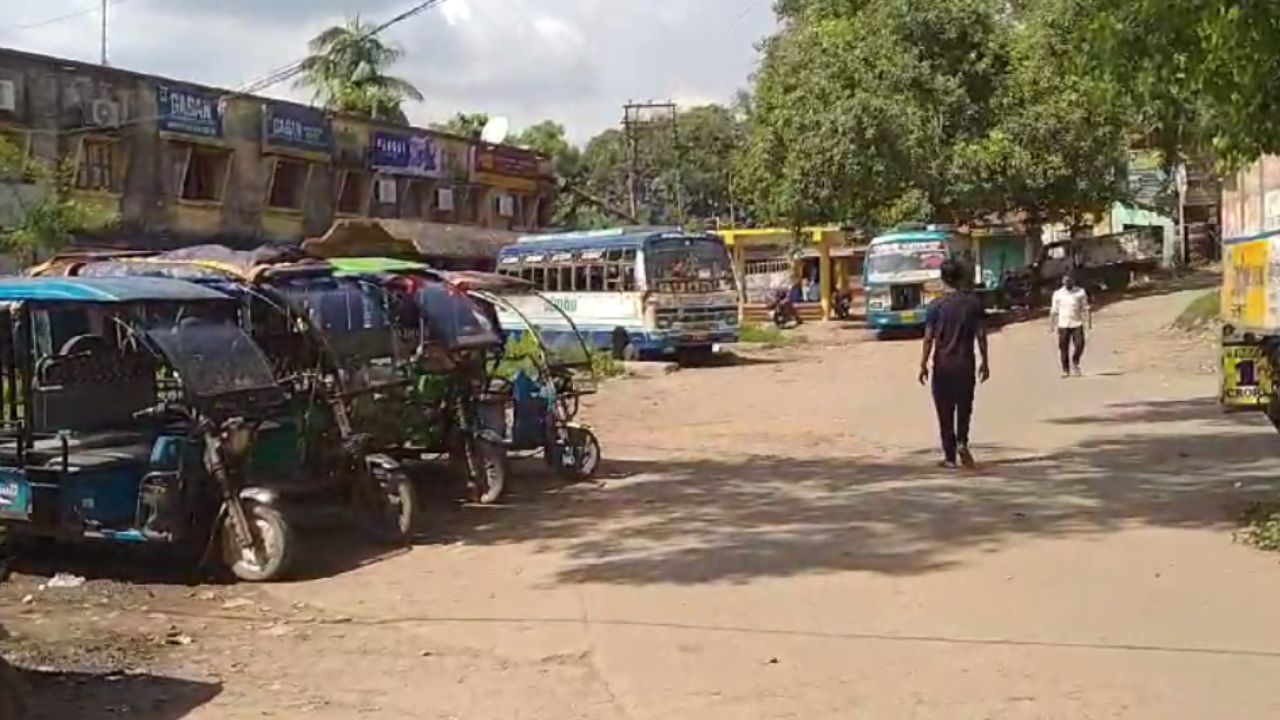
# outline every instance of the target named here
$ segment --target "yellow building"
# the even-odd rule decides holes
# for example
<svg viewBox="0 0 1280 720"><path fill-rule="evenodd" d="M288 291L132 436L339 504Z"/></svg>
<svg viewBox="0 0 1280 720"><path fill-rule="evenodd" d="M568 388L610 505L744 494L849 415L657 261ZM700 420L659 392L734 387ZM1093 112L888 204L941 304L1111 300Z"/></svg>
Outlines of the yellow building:
<svg viewBox="0 0 1280 720"><path fill-rule="evenodd" d="M861 284L862 263L865 253L865 244L855 243L851 233L838 227L815 227L798 231L777 228L720 230L716 233L724 239L734 261L736 274L740 281L739 299L740 315L745 320L753 309L763 305L774 291L791 287L792 283L804 277L816 279L819 290L819 301L800 308L801 312L824 320L831 319L833 290L854 291L856 307Z"/></svg>

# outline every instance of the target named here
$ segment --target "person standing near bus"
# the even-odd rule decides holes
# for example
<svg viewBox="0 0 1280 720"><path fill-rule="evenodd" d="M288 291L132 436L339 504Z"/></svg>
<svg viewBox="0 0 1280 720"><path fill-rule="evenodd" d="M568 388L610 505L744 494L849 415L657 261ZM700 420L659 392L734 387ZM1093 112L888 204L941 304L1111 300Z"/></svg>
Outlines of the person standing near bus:
<svg viewBox="0 0 1280 720"><path fill-rule="evenodd" d="M1082 288L1077 286L1072 275L1068 273L1062 277L1062 285L1052 296L1050 315L1051 333L1056 331L1061 365L1062 377L1067 378L1073 374L1078 377L1082 374L1080 365L1086 345L1085 330L1086 325L1092 330L1092 317L1087 292Z"/></svg>
<svg viewBox="0 0 1280 720"><path fill-rule="evenodd" d="M932 394L939 423L944 459L941 466L955 469L958 461L966 467L973 467L975 463L969 447L969 438L975 388L975 377L985 383L990 377L984 310L980 298L967 287L966 279L968 274L963 263L948 258L941 265L941 278L950 289L948 293L930 304L926 316L926 325L919 379L922 386L930 377L932 360ZM974 349L976 343L981 356L981 365L976 365Z"/></svg>

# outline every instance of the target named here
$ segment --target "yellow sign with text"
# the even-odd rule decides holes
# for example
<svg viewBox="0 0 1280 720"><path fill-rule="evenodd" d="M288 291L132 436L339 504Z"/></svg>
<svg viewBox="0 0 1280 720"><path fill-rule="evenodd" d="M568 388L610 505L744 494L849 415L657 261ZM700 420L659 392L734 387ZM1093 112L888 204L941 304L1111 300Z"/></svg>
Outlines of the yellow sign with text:
<svg viewBox="0 0 1280 720"><path fill-rule="evenodd" d="M1271 365L1266 348L1259 344L1247 343L1224 343L1221 352L1221 403L1228 408L1247 409L1265 409L1273 392L1273 381Z"/></svg>

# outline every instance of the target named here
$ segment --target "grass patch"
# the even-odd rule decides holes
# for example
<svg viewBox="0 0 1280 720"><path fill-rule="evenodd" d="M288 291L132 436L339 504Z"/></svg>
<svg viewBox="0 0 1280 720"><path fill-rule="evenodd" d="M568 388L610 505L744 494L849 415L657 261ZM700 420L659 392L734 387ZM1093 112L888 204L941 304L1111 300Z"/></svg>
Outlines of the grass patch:
<svg viewBox="0 0 1280 720"><path fill-rule="evenodd" d="M1193 300L1183 311L1173 323L1174 327L1188 331L1198 330L1208 326L1218 319L1220 312L1220 292L1215 289Z"/></svg>
<svg viewBox="0 0 1280 720"><path fill-rule="evenodd" d="M1244 526L1237 534L1237 539L1244 543L1266 551L1280 551L1280 502L1257 503L1247 511L1242 518Z"/></svg>
<svg viewBox="0 0 1280 720"><path fill-rule="evenodd" d="M745 323L739 328L739 341L745 343L755 343L771 349L796 345L800 340L797 336L785 333L773 324L757 323Z"/></svg>
<svg viewBox="0 0 1280 720"><path fill-rule="evenodd" d="M621 363L614 359L611 353L604 351L597 350L591 352L591 363L593 371L596 377L602 379L617 377L626 373L625 369Z"/></svg>

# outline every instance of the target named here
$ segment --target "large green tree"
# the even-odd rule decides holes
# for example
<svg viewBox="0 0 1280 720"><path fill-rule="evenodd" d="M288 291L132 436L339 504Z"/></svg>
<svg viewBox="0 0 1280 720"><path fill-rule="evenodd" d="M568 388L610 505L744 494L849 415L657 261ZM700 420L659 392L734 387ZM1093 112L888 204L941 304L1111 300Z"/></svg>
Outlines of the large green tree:
<svg viewBox="0 0 1280 720"><path fill-rule="evenodd" d="M431 124L432 129L478 140L484 128L490 120L490 114L481 112L470 113L458 112L448 120Z"/></svg>
<svg viewBox="0 0 1280 720"><path fill-rule="evenodd" d="M1264 0L1055 0L1074 9L1080 19L1061 37L1090 61L1091 72L1121 85L1130 103L1140 111L1140 127L1171 161L1209 151L1227 164L1245 163L1265 153L1280 153L1280 35L1280 3Z"/></svg>
<svg viewBox="0 0 1280 720"><path fill-rule="evenodd" d="M658 224L677 224L682 220L689 226L711 226L729 223L735 210L741 218L743 211L733 194L733 157L743 132L741 118L731 109L718 104L678 110L674 124L660 122L634 129L630 135L619 129L606 130L589 141L583 150L577 177L581 187L612 207L629 210L633 191L636 199L636 218L639 222Z"/></svg>
<svg viewBox="0 0 1280 720"><path fill-rule="evenodd" d="M784 20L781 31L765 43L751 106L748 140L740 154L740 184L764 222L792 225L843 222L875 230L907 219L960 223L1017 213L1047 219L1099 210L1121 194L1126 119L1111 110L1105 84L1077 73L1043 27L1057 18L1055 0L1008 3L1003 0L785 0L777 6Z"/></svg>
<svg viewBox="0 0 1280 720"><path fill-rule="evenodd" d="M315 99L328 109L398 122L406 122L403 105L407 101L421 101L423 97L416 87L406 80L386 73L403 55L403 50L382 40L373 33L374 28L357 16L342 25L330 27L315 36L309 43L310 54L301 64L301 73L296 85L313 90Z"/></svg>

